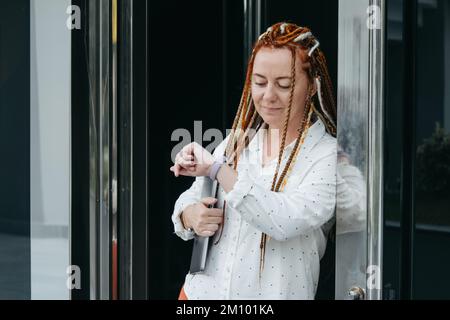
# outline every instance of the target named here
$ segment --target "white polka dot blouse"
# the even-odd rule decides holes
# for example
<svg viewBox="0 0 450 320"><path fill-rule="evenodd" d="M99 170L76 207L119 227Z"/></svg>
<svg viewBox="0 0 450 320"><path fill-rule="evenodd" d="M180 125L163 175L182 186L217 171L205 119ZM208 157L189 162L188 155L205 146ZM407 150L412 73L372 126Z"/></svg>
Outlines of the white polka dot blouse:
<svg viewBox="0 0 450 320"><path fill-rule="evenodd" d="M184 289L188 299L314 299L317 287L320 269L319 264L326 246L326 233L324 225L333 218L336 201L336 178L337 150L336 139L327 133L320 118L310 127L282 193L270 191L278 158L262 167L262 134L258 132L244 151L238 164L238 179L232 190L227 194L219 187L217 207L221 208L226 199L225 221L221 238L217 245L212 245L207 258L206 268L203 273L186 275ZM180 219L181 212L188 206L200 200L203 177L197 177L189 189L182 193L176 202L172 216L175 234L184 240L192 240L194 233L184 229ZM262 232L270 237L266 244L264 268L259 278L260 254L260 242ZM285 147L281 168L283 168L296 141ZM216 157L223 154L227 138L213 151ZM219 236L220 230L214 237Z"/></svg>

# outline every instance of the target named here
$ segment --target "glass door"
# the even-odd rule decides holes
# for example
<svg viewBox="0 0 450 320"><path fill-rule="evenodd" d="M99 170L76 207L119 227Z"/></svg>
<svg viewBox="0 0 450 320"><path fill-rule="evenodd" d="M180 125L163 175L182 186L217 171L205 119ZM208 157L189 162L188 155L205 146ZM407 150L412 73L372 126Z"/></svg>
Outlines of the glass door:
<svg viewBox="0 0 450 320"><path fill-rule="evenodd" d="M448 249L450 242L449 203L450 117L450 8L448 1L435 0L431 1L418 0L412 1L390 0L388 4L387 16L388 22L387 28L386 119L387 135L385 139L387 153L385 158L386 176L384 191L386 200L384 232L386 240L384 248L384 256L385 264L383 285L386 299L446 299L450 297L447 289L450 284L450 278L447 274L450 264Z"/></svg>
<svg viewBox="0 0 450 320"><path fill-rule="evenodd" d="M383 204L382 188L384 179L383 159L384 155L384 106L385 32L385 1L364 1L347 0L339 2L339 56L338 97L338 155L336 225L336 299L359 299L377 300L382 299L382 284Z"/></svg>
<svg viewBox="0 0 450 320"><path fill-rule="evenodd" d="M1 1L0 8L0 144L2 152L0 163L0 176L3 182L0 191L0 299L127 299L147 297L147 166L147 2L108 0L91 1L79 0ZM133 149L133 141L141 141L139 149ZM133 166L140 169L133 172Z"/></svg>
<svg viewBox="0 0 450 320"><path fill-rule="evenodd" d="M0 191L0 299L70 299L72 286L77 284L75 270L70 260L71 194L71 31L66 24L68 16L66 12L70 6L70 1L50 0L4 1L0 4L0 142L2 153L0 164L0 175L3 182ZM74 275L74 282L71 281L70 275Z"/></svg>

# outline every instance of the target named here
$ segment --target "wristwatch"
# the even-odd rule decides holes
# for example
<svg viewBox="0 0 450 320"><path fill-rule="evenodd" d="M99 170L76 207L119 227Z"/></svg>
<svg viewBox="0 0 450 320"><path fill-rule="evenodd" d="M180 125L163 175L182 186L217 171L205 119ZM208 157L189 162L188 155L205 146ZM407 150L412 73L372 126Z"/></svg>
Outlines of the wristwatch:
<svg viewBox="0 0 450 320"><path fill-rule="evenodd" d="M223 156L218 159L217 158L211 166L209 173L209 178L213 181L215 181L217 177L218 172L223 164L225 164L227 159L225 156Z"/></svg>

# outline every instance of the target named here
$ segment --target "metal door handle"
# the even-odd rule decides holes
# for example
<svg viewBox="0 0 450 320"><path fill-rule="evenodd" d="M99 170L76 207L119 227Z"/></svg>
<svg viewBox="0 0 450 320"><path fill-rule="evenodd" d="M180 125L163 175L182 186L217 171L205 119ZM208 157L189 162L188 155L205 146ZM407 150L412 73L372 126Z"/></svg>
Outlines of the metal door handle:
<svg viewBox="0 0 450 320"><path fill-rule="evenodd" d="M350 297L350 300L364 300L365 298L365 293L364 289L363 289L359 287L355 286L355 287L350 288L348 292L348 296Z"/></svg>

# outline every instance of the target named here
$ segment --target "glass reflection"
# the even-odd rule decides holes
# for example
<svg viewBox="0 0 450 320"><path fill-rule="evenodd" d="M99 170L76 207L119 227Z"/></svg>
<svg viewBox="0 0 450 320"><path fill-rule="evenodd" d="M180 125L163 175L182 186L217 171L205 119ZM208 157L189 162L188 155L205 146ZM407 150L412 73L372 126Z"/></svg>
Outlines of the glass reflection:
<svg viewBox="0 0 450 320"><path fill-rule="evenodd" d="M353 287L360 287L364 289L364 284L366 280L366 247L366 188L366 184L363 175L359 168L352 164L350 155L344 152L340 147L338 151L337 182L337 212L336 235L340 250L337 261L337 267L341 269L341 278L337 279L341 288L349 290ZM343 294L340 298L348 298Z"/></svg>
<svg viewBox="0 0 450 320"><path fill-rule="evenodd" d="M67 17L66 8L71 4L71 0L31 0L30 5L30 197L31 243L31 299L70 299L69 291L66 285L66 269L69 265L69 236L68 232L70 217L70 120L71 36L66 24Z"/></svg>
<svg viewBox="0 0 450 320"><path fill-rule="evenodd" d="M366 24L366 17L360 13L366 11L370 1L352 0L340 0L339 8L338 103L338 147L336 225L336 299L350 299L350 289L356 287L366 290L366 249L367 237L366 218L367 214L366 193L367 148L368 98L369 33Z"/></svg>
<svg viewBox="0 0 450 320"><path fill-rule="evenodd" d="M419 0L418 4L417 29L417 100L415 134L416 138L415 171L415 199L414 226L412 295L414 299L448 299L450 295L448 289L450 285L450 278L447 274L450 267L450 257L448 250L450 243L450 89L450 3L446 0L433 0L427 1Z"/></svg>

